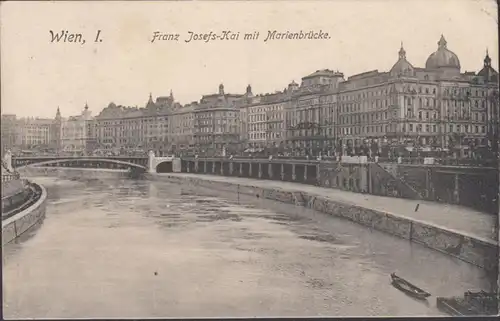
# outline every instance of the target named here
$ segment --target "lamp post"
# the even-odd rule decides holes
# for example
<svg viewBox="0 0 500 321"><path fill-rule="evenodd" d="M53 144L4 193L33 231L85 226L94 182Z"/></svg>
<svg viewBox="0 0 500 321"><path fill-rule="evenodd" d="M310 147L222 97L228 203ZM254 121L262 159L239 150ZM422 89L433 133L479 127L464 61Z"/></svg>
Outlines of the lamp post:
<svg viewBox="0 0 500 321"><path fill-rule="evenodd" d="M494 158L498 160L499 156L498 154L500 150L499 133L500 120L499 101L499 94L498 90L494 90L487 98L489 104L490 111L486 113L487 115L487 135L489 142L490 149L492 153Z"/></svg>

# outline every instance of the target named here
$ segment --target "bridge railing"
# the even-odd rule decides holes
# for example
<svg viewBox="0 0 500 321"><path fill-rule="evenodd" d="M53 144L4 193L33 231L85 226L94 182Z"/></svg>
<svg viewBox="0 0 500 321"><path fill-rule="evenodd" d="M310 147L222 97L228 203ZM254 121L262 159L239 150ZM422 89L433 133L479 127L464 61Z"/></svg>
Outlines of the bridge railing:
<svg viewBox="0 0 500 321"><path fill-rule="evenodd" d="M459 166L482 167L498 167L498 161L493 159L489 159L481 160L462 158L463 159L445 158L433 158L435 165L454 166ZM400 160L401 164L414 165L425 165L425 157L402 157ZM384 163L397 163L399 162L397 158L384 158L380 157L377 162Z"/></svg>
<svg viewBox="0 0 500 321"><path fill-rule="evenodd" d="M2 176L2 182L7 182L9 181L16 180L20 179L20 174L18 173L2 173L1 178Z"/></svg>
<svg viewBox="0 0 500 321"><path fill-rule="evenodd" d="M67 155L69 156L61 155L55 155L51 156L47 155L43 155L39 156L13 156L12 159L15 160L20 160L45 159L49 160L54 159L84 159L82 158L89 159L107 159L105 158L112 159L145 159L149 157L147 155L143 156L128 156L124 155L114 156L97 156L93 155L85 156L81 156Z"/></svg>
<svg viewBox="0 0 500 321"><path fill-rule="evenodd" d="M244 157L232 157L234 158L226 157L209 157L205 158L197 157L199 158L191 157L181 157L181 160L188 160L192 161L196 160L203 161L246 161L269 162L280 162L289 161L297 163L316 163L321 162L314 158L310 159L284 158L277 158L273 157L272 159L260 157L254 157L250 158Z"/></svg>
<svg viewBox="0 0 500 321"><path fill-rule="evenodd" d="M498 160L485 160L463 159L434 158L434 164L425 164L424 157L402 158L399 160L396 158L381 158L383 157L376 158L372 157L367 159L369 162L388 163L410 165L460 166L475 167L483 167L494 168L498 167ZM188 157L181 157L181 159L188 160L196 160L194 159L209 161L241 161L276 162L280 161L303 162L307 162L311 163L318 162L338 162L337 157L320 157L322 159L302 157L295 157L273 156L272 159L258 156L233 156L232 158L229 156L207 157L199 157L197 158L190 156Z"/></svg>

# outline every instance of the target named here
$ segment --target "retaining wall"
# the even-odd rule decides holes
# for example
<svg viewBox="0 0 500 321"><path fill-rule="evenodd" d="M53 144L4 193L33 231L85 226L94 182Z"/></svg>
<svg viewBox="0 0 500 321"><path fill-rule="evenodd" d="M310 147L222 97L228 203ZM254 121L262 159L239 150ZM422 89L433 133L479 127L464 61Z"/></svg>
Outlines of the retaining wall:
<svg viewBox="0 0 500 321"><path fill-rule="evenodd" d="M24 181L20 179L15 179L17 180L5 181L7 182L2 182L1 187L1 189L2 199L14 196L15 195L24 191L25 187L25 183Z"/></svg>
<svg viewBox="0 0 500 321"><path fill-rule="evenodd" d="M289 204L293 204L305 207L334 216L341 217L363 225L369 228L391 234L425 246L491 271L495 271L498 263L497 258L498 244L493 241L455 231L429 223L415 220L400 215L378 211L372 209L344 203L327 198L300 191L300 185L297 190L286 190L274 188L267 188L255 187L250 184L244 185L225 182L211 181L207 179L177 176L148 174L146 178L159 181L163 180L180 184L187 183L193 186L199 186L225 192L256 196Z"/></svg>
<svg viewBox="0 0 500 321"><path fill-rule="evenodd" d="M34 184L38 186L41 190L41 195L37 202L25 210L9 218L2 221L2 245L7 244L21 235L37 223L44 218L46 209L47 193L44 187L40 185Z"/></svg>

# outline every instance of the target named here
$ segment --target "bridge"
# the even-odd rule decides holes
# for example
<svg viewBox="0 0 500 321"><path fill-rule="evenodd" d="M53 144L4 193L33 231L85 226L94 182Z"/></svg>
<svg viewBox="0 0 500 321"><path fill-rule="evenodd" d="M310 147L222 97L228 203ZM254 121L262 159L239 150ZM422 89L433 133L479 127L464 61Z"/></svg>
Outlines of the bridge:
<svg viewBox="0 0 500 321"><path fill-rule="evenodd" d="M18 169L29 166L65 167L94 168L121 169L129 169L133 168L143 170L143 171L147 170L148 162L148 157L138 157L120 156L106 157L86 156L82 157L76 156L31 156L29 157L12 157L12 163L13 167Z"/></svg>
<svg viewBox="0 0 500 321"><path fill-rule="evenodd" d="M91 168L122 169L137 169L143 171L148 171L151 173L161 173L179 171L177 164L179 164L179 160L172 157L157 157L153 154L146 156L112 156L108 157L94 156L41 156L19 157L12 157L12 163L13 167L19 169L25 167L32 166L41 167L39 166L56 167Z"/></svg>
<svg viewBox="0 0 500 321"><path fill-rule="evenodd" d="M497 168L460 166L386 163L370 162L365 156L345 157L338 161L333 161L298 159L231 158L223 157L204 158L186 157L181 158L169 157L156 157L153 152L146 156L74 157L41 156L37 157L13 157L13 166L17 168L23 166L41 166L128 169L136 169L142 172L157 173L179 172L217 175L294 182L361 193L412 199L420 199L467 206L486 212L494 214L498 212L498 191L499 177Z"/></svg>

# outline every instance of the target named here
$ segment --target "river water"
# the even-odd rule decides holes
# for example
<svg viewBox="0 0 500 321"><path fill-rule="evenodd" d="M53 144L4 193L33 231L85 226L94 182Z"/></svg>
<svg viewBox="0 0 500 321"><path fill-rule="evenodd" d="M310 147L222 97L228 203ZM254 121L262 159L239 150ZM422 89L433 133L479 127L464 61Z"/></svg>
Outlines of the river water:
<svg viewBox="0 0 500 321"><path fill-rule="evenodd" d="M87 180L75 181L36 176L33 180L47 187L49 198L46 217L40 226L3 249L3 284L4 318L103 318L188 317L317 316L391 316L442 315L435 307L435 296L461 295L466 290L488 289L489 284L482 270L424 247L339 219L301 208L257 198L220 195L215 191L159 182L124 180ZM390 286L390 272L395 272L434 294L426 304L415 300Z"/></svg>

